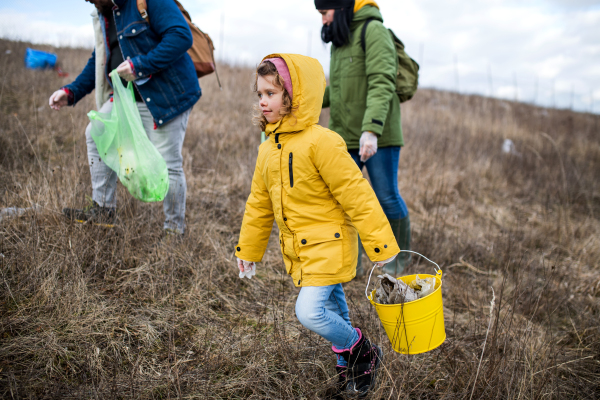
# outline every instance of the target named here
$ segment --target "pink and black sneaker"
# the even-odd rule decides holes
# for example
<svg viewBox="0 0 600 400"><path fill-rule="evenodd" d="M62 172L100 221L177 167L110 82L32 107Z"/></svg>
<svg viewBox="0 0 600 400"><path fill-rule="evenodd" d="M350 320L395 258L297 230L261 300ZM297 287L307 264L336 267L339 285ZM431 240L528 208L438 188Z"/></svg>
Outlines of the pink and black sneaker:
<svg viewBox="0 0 600 400"><path fill-rule="evenodd" d="M376 383L376 376L383 357L383 353L380 347L371 343L368 339L364 338L360 329L356 328L359 335L359 340L349 349L339 350L333 347L333 351L342 356L348 361L347 374L347 383L343 392L347 396L357 397L361 398L366 396L370 390L374 388Z"/></svg>

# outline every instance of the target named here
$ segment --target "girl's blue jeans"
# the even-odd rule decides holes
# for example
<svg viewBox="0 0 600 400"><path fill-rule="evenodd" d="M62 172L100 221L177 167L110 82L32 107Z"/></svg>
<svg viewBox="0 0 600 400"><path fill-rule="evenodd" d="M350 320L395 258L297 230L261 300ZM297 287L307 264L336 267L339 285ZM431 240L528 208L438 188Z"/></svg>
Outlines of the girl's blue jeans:
<svg viewBox="0 0 600 400"><path fill-rule="evenodd" d="M398 185L398 169L401 147L396 146L379 148L375 154L365 162L360 161L359 149L348 150L350 154L361 170L366 165L370 180L374 191L386 216L390 219L404 219L408 214L408 210L405 202L399 194Z"/></svg>
<svg viewBox="0 0 600 400"><path fill-rule="evenodd" d="M356 330L352 326L349 317L349 312L343 289L341 284L337 284L326 286L314 286L302 287L296 303L295 310L298 319L305 327L321 336L332 343L335 348L339 350L348 349L359 340L359 336ZM346 367L347 363L342 356L338 356L338 365Z"/></svg>

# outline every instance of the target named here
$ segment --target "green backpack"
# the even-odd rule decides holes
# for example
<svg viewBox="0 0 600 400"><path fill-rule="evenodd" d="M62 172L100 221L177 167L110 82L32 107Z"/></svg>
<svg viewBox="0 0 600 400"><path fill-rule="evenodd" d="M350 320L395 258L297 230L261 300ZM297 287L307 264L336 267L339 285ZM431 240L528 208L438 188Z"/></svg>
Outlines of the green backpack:
<svg viewBox="0 0 600 400"><path fill-rule="evenodd" d="M419 67L418 63L408 56L404 49L405 47L401 40L395 35L391 29L388 29L392 37L396 49L398 60L398 67L396 81L396 93L398 96L401 103L410 100L414 95L417 89L418 83L418 75ZM367 26L374 19L367 19L363 25L361 35L361 45L364 52L365 50L365 37Z"/></svg>

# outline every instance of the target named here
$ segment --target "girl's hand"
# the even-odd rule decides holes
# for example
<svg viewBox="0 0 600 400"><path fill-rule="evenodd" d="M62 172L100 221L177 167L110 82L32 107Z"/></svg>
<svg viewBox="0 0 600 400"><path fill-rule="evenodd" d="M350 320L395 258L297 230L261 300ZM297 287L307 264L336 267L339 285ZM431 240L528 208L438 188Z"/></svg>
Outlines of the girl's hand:
<svg viewBox="0 0 600 400"><path fill-rule="evenodd" d="M366 131L362 133L359 143L360 147L359 154L361 162L365 162L374 155L376 154L377 150L377 142L378 140L377 135L369 131Z"/></svg>
<svg viewBox="0 0 600 400"><path fill-rule="evenodd" d="M392 262L397 256L397 254L388 259L374 263L379 267L381 267L388 263Z"/></svg>
<svg viewBox="0 0 600 400"><path fill-rule="evenodd" d="M240 278L247 277L248 279L252 279L250 278L255 275L256 265L254 262L245 261L238 258L237 259L237 263L240 273L239 271L239 276Z"/></svg>

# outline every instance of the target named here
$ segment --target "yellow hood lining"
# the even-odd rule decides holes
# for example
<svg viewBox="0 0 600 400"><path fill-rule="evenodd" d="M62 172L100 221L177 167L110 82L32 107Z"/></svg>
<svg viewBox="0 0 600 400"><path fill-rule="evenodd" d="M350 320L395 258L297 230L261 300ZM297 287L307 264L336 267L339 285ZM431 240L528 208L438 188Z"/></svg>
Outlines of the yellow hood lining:
<svg viewBox="0 0 600 400"><path fill-rule="evenodd" d="M373 0L356 0L355 3L354 9L354 13L355 13L365 6L370 5L375 7L379 9L379 7L377 3Z"/></svg>

